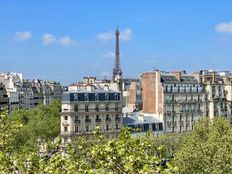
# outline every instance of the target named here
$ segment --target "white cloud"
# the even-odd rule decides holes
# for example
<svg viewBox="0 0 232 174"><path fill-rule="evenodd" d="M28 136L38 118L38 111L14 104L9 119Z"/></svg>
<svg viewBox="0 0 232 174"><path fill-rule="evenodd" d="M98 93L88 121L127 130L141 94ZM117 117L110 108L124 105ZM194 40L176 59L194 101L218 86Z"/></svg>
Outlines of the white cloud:
<svg viewBox="0 0 232 174"><path fill-rule="evenodd" d="M52 44L57 43L57 39L55 38L56 37L51 34L44 34L42 37L42 41L44 45L48 45Z"/></svg>
<svg viewBox="0 0 232 174"><path fill-rule="evenodd" d="M232 34L232 21L230 22L224 22L220 23L215 26L215 31L221 33L228 34Z"/></svg>
<svg viewBox="0 0 232 174"><path fill-rule="evenodd" d="M120 35L121 40L128 41L130 41L132 39L132 35L133 35L132 29L128 28L126 29L121 32L121 37Z"/></svg>
<svg viewBox="0 0 232 174"><path fill-rule="evenodd" d="M97 35L97 39L100 41L107 42L105 41L109 41L115 39L115 32L113 31L108 31L110 32L101 33ZM125 41L130 41L132 38L133 32L131 28L127 28L121 31L120 32L120 37L119 35L120 40Z"/></svg>
<svg viewBox="0 0 232 174"><path fill-rule="evenodd" d="M110 31L112 32L109 32L101 33L97 35L97 39L100 41L104 41L103 42L112 40L114 37L114 32Z"/></svg>
<svg viewBox="0 0 232 174"><path fill-rule="evenodd" d="M68 46L73 45L77 42L73 40L68 36L60 37L61 38L56 38L54 35L50 34L44 34L42 37L42 41L44 45L58 44L64 46Z"/></svg>
<svg viewBox="0 0 232 174"><path fill-rule="evenodd" d="M61 37L58 42L59 44L63 46L67 46L75 44L75 41L73 40L68 36L63 36L65 37Z"/></svg>
<svg viewBox="0 0 232 174"><path fill-rule="evenodd" d="M102 55L103 58L109 58L110 59L115 57L115 53L113 52L109 52Z"/></svg>
<svg viewBox="0 0 232 174"><path fill-rule="evenodd" d="M26 31L24 32L16 32L14 38L15 41L23 41L28 40L32 38L32 34L31 31Z"/></svg>

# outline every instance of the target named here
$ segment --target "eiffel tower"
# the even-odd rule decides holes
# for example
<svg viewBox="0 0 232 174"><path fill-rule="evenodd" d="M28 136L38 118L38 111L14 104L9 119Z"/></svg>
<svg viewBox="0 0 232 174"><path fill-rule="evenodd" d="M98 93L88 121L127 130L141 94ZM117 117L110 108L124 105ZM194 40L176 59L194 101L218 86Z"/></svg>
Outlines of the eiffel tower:
<svg viewBox="0 0 232 174"><path fill-rule="evenodd" d="M113 79L111 80L116 81L117 81L117 82L121 80L122 78L122 74L120 61L120 57L119 44L119 37L120 33L118 29L118 27L115 32L116 39L115 52L115 60L113 72Z"/></svg>

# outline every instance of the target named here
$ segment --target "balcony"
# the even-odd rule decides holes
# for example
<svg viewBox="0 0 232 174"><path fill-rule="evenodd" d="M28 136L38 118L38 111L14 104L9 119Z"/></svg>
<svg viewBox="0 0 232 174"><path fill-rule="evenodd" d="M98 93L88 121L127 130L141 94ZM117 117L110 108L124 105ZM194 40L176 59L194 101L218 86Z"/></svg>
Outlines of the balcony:
<svg viewBox="0 0 232 174"><path fill-rule="evenodd" d="M74 123L80 123L82 121L78 120L74 120Z"/></svg>
<svg viewBox="0 0 232 174"><path fill-rule="evenodd" d="M111 118L106 118L105 120L106 122L110 122L111 120Z"/></svg>
<svg viewBox="0 0 232 174"><path fill-rule="evenodd" d="M91 123L91 119L85 119L85 123Z"/></svg>
<svg viewBox="0 0 232 174"><path fill-rule="evenodd" d="M94 121L98 122L101 122L101 119L97 119Z"/></svg>
<svg viewBox="0 0 232 174"><path fill-rule="evenodd" d="M121 120L121 118L117 117L116 116L115 121L120 122Z"/></svg>

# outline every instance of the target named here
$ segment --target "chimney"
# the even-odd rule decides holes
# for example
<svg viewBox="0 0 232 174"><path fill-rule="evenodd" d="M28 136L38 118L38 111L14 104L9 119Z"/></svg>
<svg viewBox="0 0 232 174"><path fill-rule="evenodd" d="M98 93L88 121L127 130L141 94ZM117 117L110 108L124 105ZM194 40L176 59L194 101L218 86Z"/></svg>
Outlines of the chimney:
<svg viewBox="0 0 232 174"><path fill-rule="evenodd" d="M89 85L89 83L86 87L86 88L88 91L92 91L92 85Z"/></svg>
<svg viewBox="0 0 232 174"><path fill-rule="evenodd" d="M105 91L109 91L109 85L104 85L104 89Z"/></svg>

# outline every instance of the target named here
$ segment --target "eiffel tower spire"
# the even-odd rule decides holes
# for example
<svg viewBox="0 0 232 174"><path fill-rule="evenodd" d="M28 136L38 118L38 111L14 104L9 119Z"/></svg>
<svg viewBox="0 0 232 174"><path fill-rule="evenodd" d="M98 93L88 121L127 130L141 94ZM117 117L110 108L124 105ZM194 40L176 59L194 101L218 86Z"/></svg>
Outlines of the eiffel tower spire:
<svg viewBox="0 0 232 174"><path fill-rule="evenodd" d="M118 26L115 32L116 39L115 52L115 60L113 72L113 81L116 81L121 80L122 76L121 66L120 61L120 57L119 42L119 37L120 33L118 29Z"/></svg>

